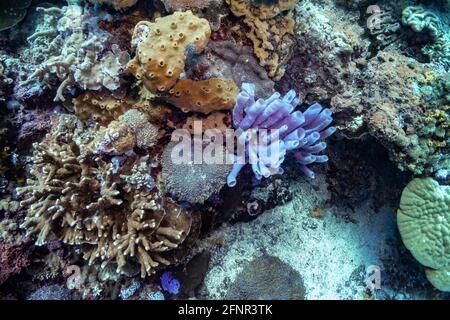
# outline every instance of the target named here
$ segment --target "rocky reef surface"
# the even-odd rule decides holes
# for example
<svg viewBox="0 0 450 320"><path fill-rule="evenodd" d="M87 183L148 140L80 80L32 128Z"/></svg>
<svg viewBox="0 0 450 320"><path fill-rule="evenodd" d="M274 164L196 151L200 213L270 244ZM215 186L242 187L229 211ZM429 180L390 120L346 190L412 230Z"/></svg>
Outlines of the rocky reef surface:
<svg viewBox="0 0 450 320"><path fill-rule="evenodd" d="M51 1L2 1L0 8L0 299L58 300L85 299L161 300L166 299L450 299L450 191L450 5L449 1L283 0L61 0Z"/></svg>

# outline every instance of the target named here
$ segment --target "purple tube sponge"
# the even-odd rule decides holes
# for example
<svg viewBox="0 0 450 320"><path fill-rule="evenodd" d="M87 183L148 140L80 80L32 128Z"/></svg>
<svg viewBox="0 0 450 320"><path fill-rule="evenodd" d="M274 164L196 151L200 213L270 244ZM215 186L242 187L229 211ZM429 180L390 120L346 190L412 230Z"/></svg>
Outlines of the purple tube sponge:
<svg viewBox="0 0 450 320"><path fill-rule="evenodd" d="M259 99L255 101L255 85L247 83L243 83L232 112L234 126L237 131L237 136L238 149L245 150L245 157L236 155L233 158L234 162L232 170L228 176L227 182L230 187L235 186L237 175L246 163L250 162L257 179L283 172L280 166L283 162L287 151L292 150L303 172L310 178L314 178L314 173L306 166L313 163L322 163L328 160L327 156L318 154L326 148L326 143L321 141L334 133L336 129L328 126L332 123L332 113L330 109L324 108L318 103L312 105L304 113L294 110L300 101L294 90L290 90L283 98L277 91L267 99Z"/></svg>

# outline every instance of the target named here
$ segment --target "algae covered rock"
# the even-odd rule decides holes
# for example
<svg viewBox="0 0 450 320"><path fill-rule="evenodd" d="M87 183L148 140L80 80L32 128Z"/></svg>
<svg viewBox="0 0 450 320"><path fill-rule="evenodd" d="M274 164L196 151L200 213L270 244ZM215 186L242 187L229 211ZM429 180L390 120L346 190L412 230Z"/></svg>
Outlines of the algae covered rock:
<svg viewBox="0 0 450 320"><path fill-rule="evenodd" d="M12 1L0 0L0 31L4 31L14 26L22 20L25 16L27 12L27 8L31 5L31 0Z"/></svg>
<svg viewBox="0 0 450 320"><path fill-rule="evenodd" d="M402 239L405 245L411 252L414 257L423 265L431 269L426 272L428 280L438 289L444 291L450 291L450 188L444 186L440 186L436 181L431 178L415 179L410 182L403 191L397 216L397 222Z"/></svg>
<svg viewBox="0 0 450 320"><path fill-rule="evenodd" d="M231 284L226 297L228 299L259 300L276 300L280 299L297 300L304 300L305 290L301 275L290 266L279 259L279 258L267 255L264 255L253 260L238 276L236 280Z"/></svg>

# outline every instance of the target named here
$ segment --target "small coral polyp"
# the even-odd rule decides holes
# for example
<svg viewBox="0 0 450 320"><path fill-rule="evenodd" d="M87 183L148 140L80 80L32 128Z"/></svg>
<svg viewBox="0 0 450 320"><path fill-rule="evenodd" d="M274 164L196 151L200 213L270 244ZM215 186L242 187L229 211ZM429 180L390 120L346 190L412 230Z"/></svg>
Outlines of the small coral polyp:
<svg viewBox="0 0 450 320"><path fill-rule="evenodd" d="M143 187L130 188L127 177L133 174L133 165L140 162L139 156L130 155L119 168L114 168L112 161L93 155L86 147L96 134L94 130L87 129L75 116L62 115L53 131L40 143L34 144L33 161L31 171L32 179L27 180L27 186L16 189L19 195L27 195L26 199L21 202L22 206L29 207L28 214L22 227L26 229L28 234L37 238L36 243L42 245L53 239L58 239L68 244L80 246L86 260L91 264L99 259L103 268L110 262L117 263L117 272L123 272L132 264L140 264L142 277L152 274L159 265L168 265L176 261L174 252L182 245L190 231L193 220L190 214L173 203L162 198L156 188L150 191Z"/></svg>

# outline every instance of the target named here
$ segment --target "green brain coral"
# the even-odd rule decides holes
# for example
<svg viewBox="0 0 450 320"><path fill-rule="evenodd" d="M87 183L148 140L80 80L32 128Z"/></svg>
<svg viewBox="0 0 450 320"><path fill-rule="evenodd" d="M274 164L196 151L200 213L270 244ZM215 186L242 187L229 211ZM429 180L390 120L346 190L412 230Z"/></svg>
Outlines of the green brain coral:
<svg viewBox="0 0 450 320"><path fill-rule="evenodd" d="M397 222L402 239L405 245L411 252L414 257L423 265L429 268L426 272L427 278L437 289L450 292L450 187L440 186L436 181L431 178L424 179L415 179L410 182L403 191L397 216Z"/></svg>
<svg viewBox="0 0 450 320"><path fill-rule="evenodd" d="M31 0L11 1L4 0L0 0L0 31L6 30L14 26L22 20L25 16L27 12L27 8L31 5Z"/></svg>

